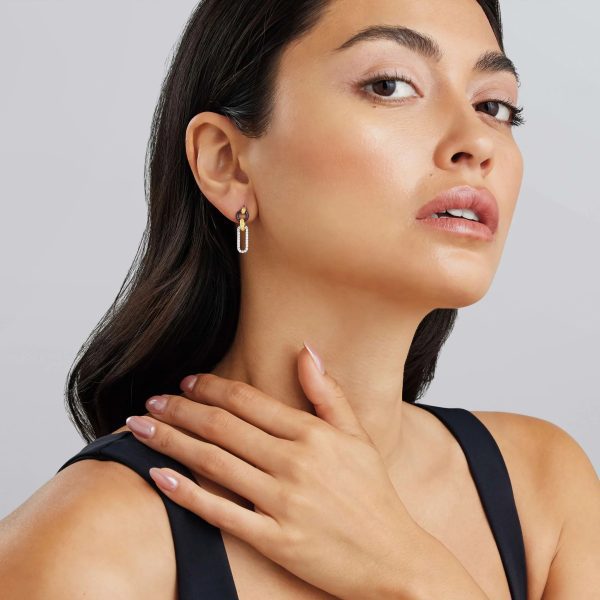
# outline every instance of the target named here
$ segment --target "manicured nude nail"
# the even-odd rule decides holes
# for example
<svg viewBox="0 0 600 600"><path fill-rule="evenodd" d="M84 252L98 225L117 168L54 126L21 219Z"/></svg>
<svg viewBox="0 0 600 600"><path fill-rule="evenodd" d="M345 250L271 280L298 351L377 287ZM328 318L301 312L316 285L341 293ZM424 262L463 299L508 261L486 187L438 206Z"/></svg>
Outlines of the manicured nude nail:
<svg viewBox="0 0 600 600"><path fill-rule="evenodd" d="M153 467L149 470L149 472L152 478L156 481L158 485L168 490L172 490L176 489L178 485L178 481L174 477L162 472L159 468Z"/></svg>
<svg viewBox="0 0 600 600"><path fill-rule="evenodd" d="M133 432L141 437L146 438L150 438L154 435L155 431L155 425L151 423L143 417L139 416L131 416L126 419L126 424Z"/></svg>
<svg viewBox="0 0 600 600"><path fill-rule="evenodd" d="M304 340L304 345L309 352L315 364L319 370L322 375L325 371L322 360L315 350Z"/></svg>
<svg viewBox="0 0 600 600"><path fill-rule="evenodd" d="M160 413L164 412L167 402L167 398L163 396L153 396L147 400L145 404L146 408L151 412Z"/></svg>
<svg viewBox="0 0 600 600"><path fill-rule="evenodd" d="M180 382L180 386L183 390L191 392L192 391L197 378L197 376L195 375L190 375L186 377Z"/></svg>

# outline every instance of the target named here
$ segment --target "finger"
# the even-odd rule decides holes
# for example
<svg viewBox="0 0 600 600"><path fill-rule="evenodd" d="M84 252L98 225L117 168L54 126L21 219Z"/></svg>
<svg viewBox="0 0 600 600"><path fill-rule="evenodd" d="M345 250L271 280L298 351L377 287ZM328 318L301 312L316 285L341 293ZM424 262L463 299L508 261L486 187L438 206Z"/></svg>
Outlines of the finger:
<svg viewBox="0 0 600 600"><path fill-rule="evenodd" d="M279 484L273 476L260 470L221 448L212 444L198 440L166 424L145 415L127 419L127 424L137 439L162 454L168 455L193 471L202 475L245 498L270 515L276 510L279 498ZM140 421L152 427L153 431L149 437L143 436L135 425Z"/></svg>
<svg viewBox="0 0 600 600"><path fill-rule="evenodd" d="M291 407L277 400L244 382L223 378L211 373L201 373L196 376L196 380L191 388L185 390L186 396L216 406L223 408L265 431L282 439L295 440L299 438L307 426L315 416L305 411Z"/></svg>
<svg viewBox="0 0 600 600"><path fill-rule="evenodd" d="M267 548L276 542L276 537L279 531L279 525L272 517L254 512L206 490L178 472L168 468L158 468L154 467L149 470L150 475L164 493L175 502L200 517L214 526L227 532L239 538L258 549ZM176 481L176 489L169 489L159 475L166 475Z"/></svg>
<svg viewBox="0 0 600 600"><path fill-rule="evenodd" d="M283 445L290 442L273 436L220 407L200 403L181 396L165 394L156 398L164 398L166 403L159 412L149 400L146 405L155 418L175 426L183 428L229 451L248 462L272 474L281 470L286 451L292 451Z"/></svg>
<svg viewBox="0 0 600 600"><path fill-rule="evenodd" d="M317 363L321 360L313 358L314 350L304 341L305 347L301 351L298 357L298 372L299 380L305 394L314 406L317 416L339 430L364 440L370 441L368 434L360 422L338 382L326 371L322 374Z"/></svg>

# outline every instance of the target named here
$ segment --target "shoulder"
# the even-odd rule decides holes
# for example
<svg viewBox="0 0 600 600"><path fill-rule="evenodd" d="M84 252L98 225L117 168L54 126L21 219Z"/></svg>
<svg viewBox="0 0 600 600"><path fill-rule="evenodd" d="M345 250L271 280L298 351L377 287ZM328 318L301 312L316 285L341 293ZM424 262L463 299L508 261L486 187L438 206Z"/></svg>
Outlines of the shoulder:
<svg viewBox="0 0 600 600"><path fill-rule="evenodd" d="M584 450L574 437L561 427L553 422L537 417L515 413L490 411L471 411L491 431L503 454L505 450L510 456L516 453L523 458L523 462L536 471L549 484L554 485L573 477L581 483L592 474L597 479L593 465Z"/></svg>
<svg viewBox="0 0 600 600"><path fill-rule="evenodd" d="M563 516L573 497L582 492L593 490L597 492L598 478L590 459L575 438L559 425L545 419L516 413L488 411L472 411L475 416L483 422L495 439L506 461L511 463L517 477L521 472L533 478L542 490L552 495L552 501Z"/></svg>
<svg viewBox="0 0 600 600"><path fill-rule="evenodd" d="M489 430L502 450L512 451L517 450L527 458L534 458L537 453L546 451L555 441L572 439L570 435L563 429L550 421L541 418L517 413L496 411L471 411Z"/></svg>
<svg viewBox="0 0 600 600"><path fill-rule="evenodd" d="M0 522L0 576L4 588L13 591L11 597L54 598L74 597L83 594L91 600L114 594L115 588L121 591L119 598L174 598L176 578L173 543L167 515L161 498L141 476L119 462L88 459L73 463L55 475L14 511ZM31 573L39 574L32 579Z"/></svg>
<svg viewBox="0 0 600 600"><path fill-rule="evenodd" d="M504 457L515 488L515 498L520 512L529 520L525 525L537 522L540 526L533 539L543 535L542 524L552 522L553 540L547 575L547 598L560 597L567 590L572 593L568 597L583 597L578 594L587 588L578 586L600 585L600 481L591 460L576 439L563 428L545 419L508 412L472 411L484 424L493 435Z"/></svg>

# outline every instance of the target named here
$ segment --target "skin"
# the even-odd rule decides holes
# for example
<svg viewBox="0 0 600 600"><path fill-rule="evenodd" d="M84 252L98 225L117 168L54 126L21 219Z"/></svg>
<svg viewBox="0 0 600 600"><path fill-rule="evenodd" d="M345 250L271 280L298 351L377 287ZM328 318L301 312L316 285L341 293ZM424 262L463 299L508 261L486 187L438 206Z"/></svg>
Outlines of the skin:
<svg viewBox="0 0 600 600"><path fill-rule="evenodd" d="M482 8L471 0L336 1L312 32L285 50L278 75L275 111L269 132L259 139L247 139L225 117L209 112L198 113L189 124L186 137L187 157L199 187L212 204L235 223L235 213L244 205L250 213L250 252L241 256L242 298L240 321L234 343L212 373L247 383L293 407L313 412L296 374L296 353L304 338L313 344L384 460L395 489L415 519L457 554L490 598L509 598L506 578L463 455L450 433L431 415L402 401L403 366L418 324L433 308L469 306L484 297L496 272L511 223L523 176L523 159L510 127L475 104L500 96L518 106L518 87L514 76L506 72L475 74L471 66L483 51L500 49ZM541 597L557 547L564 506L555 507L539 467L540 443L556 435L555 427L541 420L519 415L475 412L495 436L509 467L526 540L531 598ZM492 242L483 242L423 228L414 218L418 209L438 192L458 184L485 186L495 195L499 208L499 227ZM332 56L331 51L364 26L380 23L402 24L434 37L445 55L437 64L389 41L366 42ZM397 101L380 97L356 83L377 72L395 69L413 79L418 89L398 81ZM589 461L582 451L579 455L596 499L599 493Z"/></svg>
<svg viewBox="0 0 600 600"><path fill-rule="evenodd" d="M245 204L250 214L250 251L241 257L242 299L240 322L234 344L213 372L224 377L244 381L294 407L312 410L295 374L295 353L306 338L322 357L329 373L339 382L357 416L389 466L390 472L400 488L421 458L420 431L402 399L403 366L418 324L435 307L466 307L483 298L497 270L522 181L522 157L509 127L474 104L499 94L517 102L517 83L508 72L473 76L470 67L483 50L499 48L484 13L474 1L349 1L336 1L313 32L285 51L279 72L277 101L270 133L259 139L247 139L225 118L209 111L196 115L188 127L186 141L188 159L200 189L215 206L235 223L235 212ZM414 219L419 208L441 190L464 183L476 186L485 185L497 198L500 214L499 228L492 243L426 229ZM363 43L332 57L328 53L365 25L397 22L435 37L446 57L437 65L388 40ZM423 92L421 98L406 84L398 83L397 101L383 97L384 105L366 96L353 81L393 66L410 75Z"/></svg>
<svg viewBox="0 0 600 600"><path fill-rule="evenodd" d="M207 111L196 115L189 124L186 139L187 156L201 191L235 226L235 213L245 204L250 214L250 250L241 257L242 297L240 323L231 349L212 372L249 383L295 407L311 410L295 375L294 353L307 338L346 393L355 412L391 468L403 473L416 459L418 433L406 426L402 368L419 322L436 307L467 307L485 296L496 272L517 200L523 170L521 154L509 127L485 111L471 106L499 94L517 101L517 83L509 73L473 77L471 65L483 50L499 48L486 17L475 1L336 1L314 31L283 53L274 118L268 134L259 139L246 139L227 118ZM425 229L414 218L419 208L437 193L458 184L485 185L498 198L500 224L494 242L482 242ZM446 58L437 65L389 41L366 42L332 57L327 54L361 28L375 23L400 23L435 37ZM420 99L408 85L399 82L395 100L379 96L387 105L367 97L353 80L393 66L410 75L423 91Z"/></svg>
<svg viewBox="0 0 600 600"><path fill-rule="evenodd" d="M509 127L475 105L499 95L518 105L516 80L508 73L475 75L470 68L482 51L499 49L486 17L474 0L336 0L314 30L284 51L277 79L278 93L270 131L260 139L245 138L224 116L209 112L198 113L189 123L185 143L190 167L202 192L236 227L235 214L245 204L250 214L250 249L241 257L242 299L239 326L232 347L212 373L246 383L285 404L314 414L314 407L298 378L297 351L307 339L321 356L328 373L339 385L351 410L381 456L392 485L416 523L444 543L490 599L510 598L498 552L461 449L451 434L433 415L402 401L402 369L418 324L435 307L467 307L484 297L497 270L522 181L523 159ZM563 430L541 419L508 413L473 411L494 435L508 467L525 540L530 599L591 598L589 590L599 588L597 551L600 519L598 481L587 456ZM123 465L88 460L72 465L56 476L40 497L20 512L22 522L38 505L57 505L63 489L88 488L91 516L106 506L112 524L127 513L129 532L119 537L126 550L119 559L130 568L121 585L139 571L145 598L174 597L175 564L168 522L159 496ZM424 228L414 220L418 209L440 191L462 183L487 187L497 198L500 214L498 231L490 243ZM327 594L285 571L235 536L222 533L240 598L329 598ZM331 57L329 52L365 26L383 23L405 25L435 38L445 56L438 65L389 41L366 42ZM356 80L393 69L412 78L419 90L400 82L394 98L377 102L375 91L361 91ZM202 487L243 507L248 501L207 478L197 476ZM110 481L118 501L95 501L97 481ZM152 566L145 571L127 562L134 553L140 562ZM136 519L125 508L139 506L139 534ZM32 554L22 547L23 565ZM22 524L15 539L26 539ZM152 536L142 523L152 522ZM60 544L63 553L75 544ZM72 512L65 500L64 516Z"/></svg>

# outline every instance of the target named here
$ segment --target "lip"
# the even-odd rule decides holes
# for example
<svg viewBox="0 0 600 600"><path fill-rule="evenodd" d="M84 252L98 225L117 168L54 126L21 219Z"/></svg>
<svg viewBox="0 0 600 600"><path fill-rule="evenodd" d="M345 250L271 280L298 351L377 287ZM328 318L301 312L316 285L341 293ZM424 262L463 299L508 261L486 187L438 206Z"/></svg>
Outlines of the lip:
<svg viewBox="0 0 600 600"><path fill-rule="evenodd" d="M498 227L499 219L499 213L498 204L494 195L485 187L476 188L468 185L459 185L446 190L438 194L418 211L416 219L445 230L459 233L470 234L483 239L492 239ZM450 208L463 208L472 210L479 216L479 222L460 219L444 218L429 218L434 213L443 212Z"/></svg>

